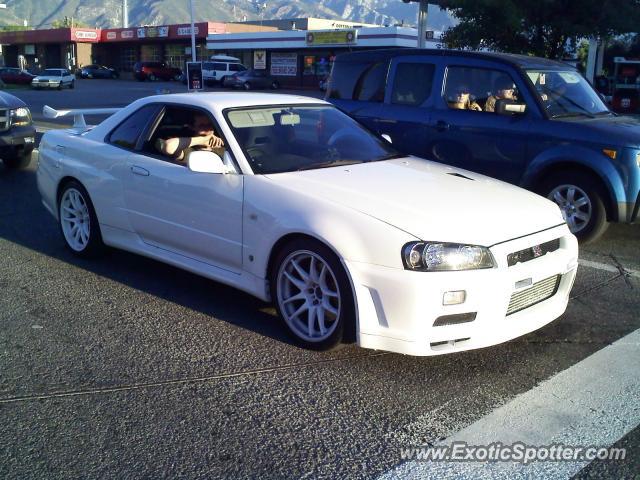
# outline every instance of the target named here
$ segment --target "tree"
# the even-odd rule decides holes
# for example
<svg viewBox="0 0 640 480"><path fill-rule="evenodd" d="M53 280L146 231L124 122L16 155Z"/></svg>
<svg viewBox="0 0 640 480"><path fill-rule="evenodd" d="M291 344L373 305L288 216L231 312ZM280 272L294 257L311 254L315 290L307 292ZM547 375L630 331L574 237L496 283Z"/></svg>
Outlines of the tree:
<svg viewBox="0 0 640 480"><path fill-rule="evenodd" d="M609 37L630 32L637 32L640 21L640 0L442 0L442 5L460 22L445 32L443 40L449 47L456 48L497 50L514 53L520 53L552 58L561 58L569 45L575 47L581 38L594 36Z"/></svg>
<svg viewBox="0 0 640 480"><path fill-rule="evenodd" d="M62 20L55 20L51 23L51 27L55 29L56 28L71 28L75 27L86 28L89 26L82 22L80 22L72 17L65 16Z"/></svg>

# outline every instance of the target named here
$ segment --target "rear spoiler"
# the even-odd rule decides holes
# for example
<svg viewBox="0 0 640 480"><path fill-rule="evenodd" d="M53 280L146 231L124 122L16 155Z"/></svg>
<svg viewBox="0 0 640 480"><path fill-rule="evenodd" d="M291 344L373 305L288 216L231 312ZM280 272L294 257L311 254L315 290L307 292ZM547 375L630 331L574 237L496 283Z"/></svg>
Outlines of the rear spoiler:
<svg viewBox="0 0 640 480"><path fill-rule="evenodd" d="M121 108L108 108L86 109L79 109L57 110L47 105L43 107L43 116L51 119L74 115L74 122L73 127L79 129L83 129L87 127L84 117L84 115L110 115L121 110Z"/></svg>

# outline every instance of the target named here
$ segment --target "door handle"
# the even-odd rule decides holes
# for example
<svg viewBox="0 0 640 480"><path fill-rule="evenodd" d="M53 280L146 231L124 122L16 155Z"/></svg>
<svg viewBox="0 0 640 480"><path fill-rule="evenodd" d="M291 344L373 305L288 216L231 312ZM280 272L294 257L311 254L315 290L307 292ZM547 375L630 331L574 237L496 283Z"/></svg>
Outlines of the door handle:
<svg viewBox="0 0 640 480"><path fill-rule="evenodd" d="M436 130L440 131L441 132L448 131L450 128L450 124L445 121L441 120L440 120L436 122Z"/></svg>
<svg viewBox="0 0 640 480"><path fill-rule="evenodd" d="M149 176L149 171L141 167L137 166L133 165L135 166L131 166L131 172L134 174L142 176Z"/></svg>

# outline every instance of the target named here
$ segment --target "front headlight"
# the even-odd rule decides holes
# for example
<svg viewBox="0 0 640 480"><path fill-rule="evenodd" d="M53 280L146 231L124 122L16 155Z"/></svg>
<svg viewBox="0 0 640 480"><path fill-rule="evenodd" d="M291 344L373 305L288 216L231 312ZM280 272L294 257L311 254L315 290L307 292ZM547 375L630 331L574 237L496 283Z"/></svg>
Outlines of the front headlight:
<svg viewBox="0 0 640 480"><path fill-rule="evenodd" d="M25 107L19 108L10 110L10 122L11 126L22 126L31 125L32 119L29 109Z"/></svg>
<svg viewBox="0 0 640 480"><path fill-rule="evenodd" d="M419 271L455 271L492 268L496 266L493 256L487 247L451 243L431 242L412 242L403 246L402 257L405 269Z"/></svg>

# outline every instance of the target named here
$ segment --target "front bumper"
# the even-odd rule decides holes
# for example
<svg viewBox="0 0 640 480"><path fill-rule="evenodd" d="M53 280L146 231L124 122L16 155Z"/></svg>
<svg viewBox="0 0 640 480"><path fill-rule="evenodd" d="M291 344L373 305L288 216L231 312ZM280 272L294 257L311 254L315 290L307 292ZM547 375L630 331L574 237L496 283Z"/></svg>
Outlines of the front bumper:
<svg viewBox="0 0 640 480"><path fill-rule="evenodd" d="M4 132L0 132L0 150L3 151L21 152L30 153L34 148L36 131L34 125L29 126L11 127L10 129Z"/></svg>
<svg viewBox="0 0 640 480"><path fill-rule="evenodd" d="M32 82L31 84L33 88L59 88L61 84L61 82L54 82L56 83L50 82Z"/></svg>
<svg viewBox="0 0 640 480"><path fill-rule="evenodd" d="M495 246L490 249L499 265L496 269L456 272L415 272L354 262L345 262L354 283L358 312L358 344L363 347L419 356L436 355L491 346L516 338L546 325L564 313L577 270L578 249L577 241L565 225ZM529 281L533 284L556 275L561 275L554 296L507 316L507 310L513 294L527 289ZM507 255L560 237L560 248L539 258L507 267ZM475 313L475 320L459 324L433 326L436 319L444 316ZM458 305L443 306L444 292L466 290L466 301ZM515 286L519 282L526 284L520 287Z"/></svg>

